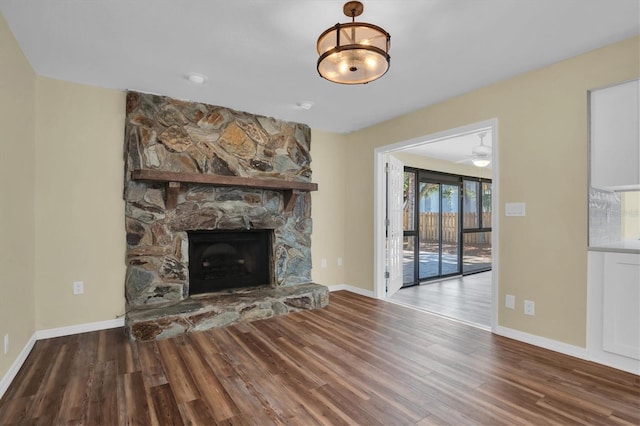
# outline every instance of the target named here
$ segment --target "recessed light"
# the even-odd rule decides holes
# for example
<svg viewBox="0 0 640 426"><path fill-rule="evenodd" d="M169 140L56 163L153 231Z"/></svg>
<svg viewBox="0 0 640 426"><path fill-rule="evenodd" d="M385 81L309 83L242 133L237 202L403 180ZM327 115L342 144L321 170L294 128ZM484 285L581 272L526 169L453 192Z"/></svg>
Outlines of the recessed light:
<svg viewBox="0 0 640 426"><path fill-rule="evenodd" d="M202 74L194 73L190 73L187 75L187 79L191 82L195 84L200 85L204 84L207 80L207 76L206 76Z"/></svg>
<svg viewBox="0 0 640 426"><path fill-rule="evenodd" d="M295 104L301 109L305 110L309 110L313 107L314 103L310 101L302 101Z"/></svg>

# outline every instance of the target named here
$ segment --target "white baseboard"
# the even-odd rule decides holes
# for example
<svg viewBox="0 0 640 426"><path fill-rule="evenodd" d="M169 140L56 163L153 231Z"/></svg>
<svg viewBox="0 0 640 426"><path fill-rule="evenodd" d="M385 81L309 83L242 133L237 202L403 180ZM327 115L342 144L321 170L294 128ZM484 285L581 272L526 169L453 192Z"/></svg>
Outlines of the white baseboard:
<svg viewBox="0 0 640 426"><path fill-rule="evenodd" d="M640 375L640 366L638 362L628 362L633 360L613 358L609 359L592 352L587 349L523 332L505 327L499 326L493 332L498 335L510 338L560 353L596 363L634 374Z"/></svg>
<svg viewBox="0 0 640 426"><path fill-rule="evenodd" d="M35 334L36 340L39 340L88 332L101 330L120 327L124 326L124 318L117 318L117 319L101 321L76 325L57 328L36 331Z"/></svg>
<svg viewBox="0 0 640 426"><path fill-rule="evenodd" d="M588 351L584 348L572 345L547 338L535 335L505 327L497 326L493 332L498 335L506 337L556 352L582 359L589 360Z"/></svg>
<svg viewBox="0 0 640 426"><path fill-rule="evenodd" d="M12 364L7 372L4 376L0 381L0 399L2 397L26 360L34 346L36 341L35 335L34 333L29 340Z"/></svg>
<svg viewBox="0 0 640 426"><path fill-rule="evenodd" d="M112 320L108 320L71 326L36 331L31 337L11 366L7 372L0 381L0 399L4 394L26 360L37 340L45 339L88 332L120 327L124 326L124 317Z"/></svg>
<svg viewBox="0 0 640 426"><path fill-rule="evenodd" d="M367 290L357 287L345 284L338 284L340 285L328 286L330 292L344 290L364 296L368 297L375 298L375 295L373 291Z"/></svg>
<svg viewBox="0 0 640 426"><path fill-rule="evenodd" d="M623 356L608 353L605 351L590 351L590 360L596 363L604 365L640 376L640 362L637 360Z"/></svg>

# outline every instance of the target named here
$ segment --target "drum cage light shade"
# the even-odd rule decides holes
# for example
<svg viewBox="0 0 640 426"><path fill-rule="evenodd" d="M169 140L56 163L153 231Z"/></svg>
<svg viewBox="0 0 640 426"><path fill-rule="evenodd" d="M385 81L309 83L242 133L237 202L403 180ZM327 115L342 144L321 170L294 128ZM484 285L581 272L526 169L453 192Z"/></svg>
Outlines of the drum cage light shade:
<svg viewBox="0 0 640 426"><path fill-rule="evenodd" d="M369 23L356 22L354 18L362 12L362 4L359 10L351 9L351 14L347 13L350 4L359 2L348 2L344 8L345 14L352 17L354 22L344 23L339 23L323 32L318 39L317 50L320 56L317 63L317 69L320 76L332 82L343 84L364 84L376 80L385 74L389 68L390 62L389 50L390 46L390 34L380 27Z"/></svg>

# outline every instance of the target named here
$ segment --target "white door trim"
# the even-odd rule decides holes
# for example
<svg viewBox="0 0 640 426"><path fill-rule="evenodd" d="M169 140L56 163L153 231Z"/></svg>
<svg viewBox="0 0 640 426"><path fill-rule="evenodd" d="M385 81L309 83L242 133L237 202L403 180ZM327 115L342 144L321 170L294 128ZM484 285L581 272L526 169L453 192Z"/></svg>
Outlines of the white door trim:
<svg viewBox="0 0 640 426"><path fill-rule="evenodd" d="M463 133L468 133L483 128L491 127L492 143L492 259L492 295L491 330L495 332L498 322L497 313L498 309L499 249L499 218L500 214L499 193L498 120L496 118L485 121L471 124L448 130L376 148L374 152L374 292L375 298L386 299L384 274L385 260L384 240L385 200L385 154L418 145L434 142L438 140L450 138Z"/></svg>
<svg viewBox="0 0 640 426"><path fill-rule="evenodd" d="M390 297L394 294L402 287L403 281L403 255L402 251L403 235L403 226L402 211L404 167L403 163L392 155L387 153L385 161L387 164L386 176L387 174L387 183L385 192L387 201L385 209L387 213L386 223L387 233L385 245L386 251L386 257L385 261L386 265L386 297Z"/></svg>

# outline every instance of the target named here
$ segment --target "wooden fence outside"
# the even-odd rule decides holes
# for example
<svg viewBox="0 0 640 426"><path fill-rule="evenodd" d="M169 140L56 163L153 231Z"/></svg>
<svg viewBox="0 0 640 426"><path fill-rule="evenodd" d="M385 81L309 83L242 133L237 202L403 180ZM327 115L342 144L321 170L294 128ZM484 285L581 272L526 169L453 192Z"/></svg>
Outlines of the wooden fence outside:
<svg viewBox="0 0 640 426"><path fill-rule="evenodd" d="M419 232L420 240L424 242L438 240L439 220L440 214L435 212L420 213L419 228ZM443 242L458 243L458 213L450 213L442 213L442 236ZM470 233L464 234L464 243L491 243L491 233L479 232L477 233ZM463 220L464 229L477 227L477 214L473 213L464 213ZM491 223L491 213L487 212L483 214L483 224ZM405 212L405 219L404 223L407 223L408 212Z"/></svg>

